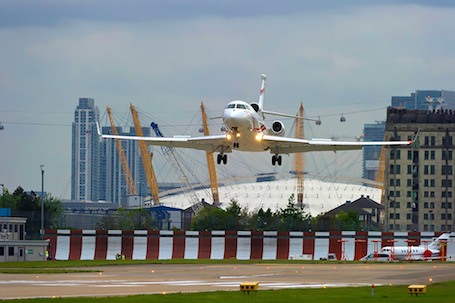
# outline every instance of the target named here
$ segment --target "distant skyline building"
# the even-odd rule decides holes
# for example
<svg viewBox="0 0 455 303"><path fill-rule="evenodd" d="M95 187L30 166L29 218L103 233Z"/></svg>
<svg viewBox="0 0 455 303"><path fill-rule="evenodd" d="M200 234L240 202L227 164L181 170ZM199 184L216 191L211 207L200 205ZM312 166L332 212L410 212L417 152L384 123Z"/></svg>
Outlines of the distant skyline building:
<svg viewBox="0 0 455 303"><path fill-rule="evenodd" d="M74 121L72 124L72 159L71 182L71 199L74 201L95 201L99 200L99 189L100 163L99 152L100 144L97 132L96 122L99 121L99 110L92 98L79 98L79 104L76 109L74 115Z"/></svg>
<svg viewBox="0 0 455 303"><path fill-rule="evenodd" d="M101 161L100 174L100 200L111 202L119 206L126 206L126 202L130 194L126 184L117 150L115 144L115 140L103 140L101 143L101 150L100 157ZM123 140L122 145L126 155L128 164L135 184L139 200L138 203L143 204L145 197L149 196L150 191L148 185L139 150L138 142L130 140ZM135 136L136 132L134 127L130 127L128 132L124 132L121 127L117 127L118 135L131 136ZM142 127L143 136L150 136L150 127ZM112 134L111 127L102 127L102 134Z"/></svg>
<svg viewBox="0 0 455 303"><path fill-rule="evenodd" d="M362 178L372 180L376 180L379 164L379 159L382 147L383 146L363 146L363 169ZM365 124L363 133L365 141L384 141L385 121L378 121L373 124Z"/></svg>
<svg viewBox="0 0 455 303"><path fill-rule="evenodd" d="M441 107L444 109L455 109L455 91L439 90L418 90L409 96L391 96L391 106L397 108L402 108L410 110L427 110L428 106L426 102L427 97L436 98L444 98L445 104Z"/></svg>
<svg viewBox="0 0 455 303"><path fill-rule="evenodd" d="M72 158L71 201L80 202L104 201L112 203L118 206L126 206L126 202L130 196L123 173L119 156L115 144L115 140L99 140L96 123L100 118L99 110L93 98L80 98L76 109L72 126ZM128 140L122 143L136 188L137 207L150 193L137 142ZM128 132L124 132L121 127L116 127L119 135L136 136L135 127L130 127ZM143 136L150 136L150 127L142 127ZM102 127L102 133L111 134L111 127Z"/></svg>

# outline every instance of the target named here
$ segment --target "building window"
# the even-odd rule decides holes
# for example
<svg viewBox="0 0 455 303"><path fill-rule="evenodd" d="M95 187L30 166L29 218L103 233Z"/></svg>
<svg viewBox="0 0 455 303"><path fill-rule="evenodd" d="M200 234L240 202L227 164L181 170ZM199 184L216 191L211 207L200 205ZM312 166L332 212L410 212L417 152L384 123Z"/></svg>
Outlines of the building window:
<svg viewBox="0 0 455 303"><path fill-rule="evenodd" d="M8 256L14 256L14 247L8 247Z"/></svg>
<svg viewBox="0 0 455 303"><path fill-rule="evenodd" d="M2 246L0 246L0 256L4 256L4 247Z"/></svg>
<svg viewBox="0 0 455 303"><path fill-rule="evenodd" d="M406 208L410 209L411 207L411 202L407 202L406 204Z"/></svg>
<svg viewBox="0 0 455 303"><path fill-rule="evenodd" d="M428 175L429 173L429 166L428 165L424 165L424 175Z"/></svg>
<svg viewBox="0 0 455 303"><path fill-rule="evenodd" d="M441 169L441 173L444 175L452 175L452 167L451 165L445 166L447 165L443 165Z"/></svg>
<svg viewBox="0 0 455 303"><path fill-rule="evenodd" d="M433 191L430 192L430 197L434 198L435 196L435 192Z"/></svg>
<svg viewBox="0 0 455 303"><path fill-rule="evenodd" d="M407 220L411 220L412 216L410 213L407 213L406 216Z"/></svg>
<svg viewBox="0 0 455 303"><path fill-rule="evenodd" d="M442 150L442 160L452 160L452 150L446 151L448 150Z"/></svg>
<svg viewBox="0 0 455 303"><path fill-rule="evenodd" d="M433 175L435 174L435 165L430 165L430 174Z"/></svg>
<svg viewBox="0 0 455 303"><path fill-rule="evenodd" d="M429 180L428 179L424 179L424 187L428 187L429 185Z"/></svg>
<svg viewBox="0 0 455 303"><path fill-rule="evenodd" d="M397 159L397 160L401 159L401 150L398 150L394 148L393 147L390 151L390 159Z"/></svg>
<svg viewBox="0 0 455 303"><path fill-rule="evenodd" d="M427 209L429 205L428 202L424 202L424 208Z"/></svg>
<svg viewBox="0 0 455 303"><path fill-rule="evenodd" d="M408 160L412 160L412 152L413 151L409 150L407 152L407 158Z"/></svg>
<svg viewBox="0 0 455 303"><path fill-rule="evenodd" d="M411 187L412 185L412 179L407 179L407 187Z"/></svg>
<svg viewBox="0 0 455 303"><path fill-rule="evenodd" d="M441 187L452 187L452 180L450 179L447 180L443 179L441 183Z"/></svg>
<svg viewBox="0 0 455 303"><path fill-rule="evenodd" d="M424 191L424 197L429 197L429 192L428 191Z"/></svg>
<svg viewBox="0 0 455 303"><path fill-rule="evenodd" d="M444 136L442 139L442 145L445 146L449 146L453 145L452 140L452 136Z"/></svg>
<svg viewBox="0 0 455 303"><path fill-rule="evenodd" d="M435 187L435 179L430 179L430 187Z"/></svg>
<svg viewBox="0 0 455 303"><path fill-rule="evenodd" d="M424 160L429 160L429 152L430 151L426 150L424 152Z"/></svg>
<svg viewBox="0 0 455 303"><path fill-rule="evenodd" d="M433 209L435 208L435 203L434 202L430 202L430 208Z"/></svg>

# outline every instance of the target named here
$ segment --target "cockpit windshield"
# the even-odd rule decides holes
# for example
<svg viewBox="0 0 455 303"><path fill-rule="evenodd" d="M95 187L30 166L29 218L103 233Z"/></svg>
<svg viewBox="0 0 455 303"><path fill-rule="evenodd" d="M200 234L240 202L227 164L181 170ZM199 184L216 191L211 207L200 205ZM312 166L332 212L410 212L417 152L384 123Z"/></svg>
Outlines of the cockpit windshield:
<svg viewBox="0 0 455 303"><path fill-rule="evenodd" d="M227 108L235 108L236 104L228 104Z"/></svg>
<svg viewBox="0 0 455 303"><path fill-rule="evenodd" d="M243 104L238 104L237 103L236 108L241 109L246 109L246 106Z"/></svg>

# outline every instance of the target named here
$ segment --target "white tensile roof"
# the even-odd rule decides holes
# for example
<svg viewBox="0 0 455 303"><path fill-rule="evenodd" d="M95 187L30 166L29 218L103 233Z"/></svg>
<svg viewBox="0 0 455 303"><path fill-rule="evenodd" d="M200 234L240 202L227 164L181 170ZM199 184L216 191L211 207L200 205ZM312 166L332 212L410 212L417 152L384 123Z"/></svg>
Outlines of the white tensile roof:
<svg viewBox="0 0 455 303"><path fill-rule="evenodd" d="M261 182L242 183L238 184L219 186L219 195L221 203L221 207L226 208L232 199L236 200L242 208L247 208L250 212L261 208L265 211L269 208L273 211L282 208L286 208L290 196L294 193L294 203L297 203L297 184L296 179L292 178L280 180ZM327 212L348 201L354 201L363 196L367 196L380 204L381 190L373 187L356 184L327 182L316 179L305 178L304 185L304 210L312 216ZM161 204L167 206L185 209L191 206L190 197L184 194L177 194L161 198ZM202 189L196 191L196 195L207 202L212 203L210 189Z"/></svg>

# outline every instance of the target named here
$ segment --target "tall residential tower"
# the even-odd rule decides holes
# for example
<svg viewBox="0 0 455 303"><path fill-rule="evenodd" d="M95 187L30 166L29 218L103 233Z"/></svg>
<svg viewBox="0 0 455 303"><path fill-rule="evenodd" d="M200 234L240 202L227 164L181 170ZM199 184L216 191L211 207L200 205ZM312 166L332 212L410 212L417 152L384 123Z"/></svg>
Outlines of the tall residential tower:
<svg viewBox="0 0 455 303"><path fill-rule="evenodd" d="M79 98L79 104L75 110L74 119L72 126L72 145L71 198L74 201L95 201L99 200L99 195L100 157L100 144L97 132L96 122L99 121L99 110L94 103L94 99L90 98Z"/></svg>

